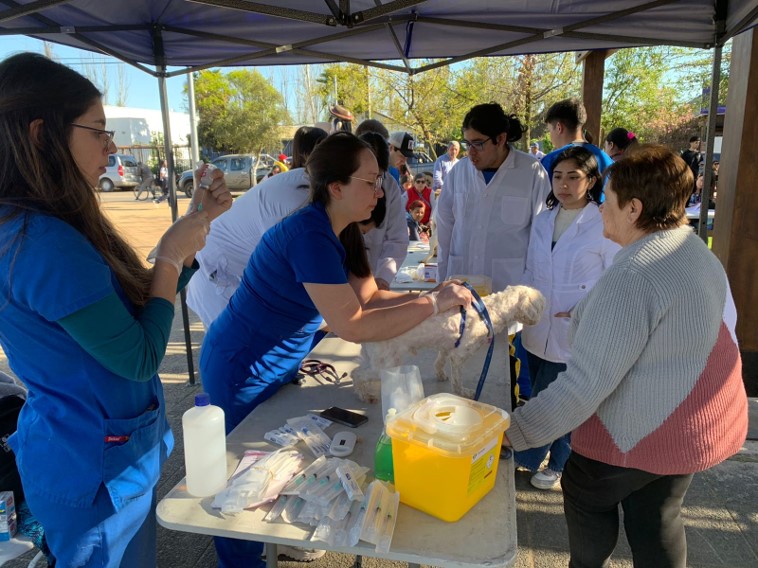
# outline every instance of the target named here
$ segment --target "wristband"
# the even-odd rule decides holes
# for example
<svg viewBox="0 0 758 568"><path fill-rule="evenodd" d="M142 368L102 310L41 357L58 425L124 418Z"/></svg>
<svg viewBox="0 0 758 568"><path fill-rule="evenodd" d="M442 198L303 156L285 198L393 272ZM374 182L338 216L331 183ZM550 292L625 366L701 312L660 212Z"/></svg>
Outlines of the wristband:
<svg viewBox="0 0 758 568"><path fill-rule="evenodd" d="M437 301L437 292L431 292L424 294L424 297L430 300L430 302L433 308L433 316L435 316L439 313L439 309Z"/></svg>
<svg viewBox="0 0 758 568"><path fill-rule="evenodd" d="M163 256L156 256L154 261L162 261L167 263L173 266L177 270L177 274L181 277L182 268L181 263L179 263L170 258Z"/></svg>

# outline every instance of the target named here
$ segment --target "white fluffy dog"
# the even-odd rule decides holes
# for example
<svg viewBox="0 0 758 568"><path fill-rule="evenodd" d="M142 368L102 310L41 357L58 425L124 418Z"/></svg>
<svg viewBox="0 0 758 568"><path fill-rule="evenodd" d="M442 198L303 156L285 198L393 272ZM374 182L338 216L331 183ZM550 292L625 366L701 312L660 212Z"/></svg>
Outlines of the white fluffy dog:
<svg viewBox="0 0 758 568"><path fill-rule="evenodd" d="M455 343L459 336L461 315L459 310L450 310L427 319L411 330L390 340L362 343L362 362L351 374L359 399L368 402L377 402L380 391L380 368L399 366L407 355L415 355L420 348L433 348L438 350L435 369L438 380L446 380L445 363L450 360L451 368L450 377L454 393L473 399L473 391L463 388L461 377L461 365L474 353L487 342L488 332L487 327L473 307L467 310L465 330L461 342L456 349ZM511 286L500 292L486 296L482 299L489 313L496 335L506 329L510 323L515 322L532 325L539 321L545 306L545 299L538 290L524 286Z"/></svg>

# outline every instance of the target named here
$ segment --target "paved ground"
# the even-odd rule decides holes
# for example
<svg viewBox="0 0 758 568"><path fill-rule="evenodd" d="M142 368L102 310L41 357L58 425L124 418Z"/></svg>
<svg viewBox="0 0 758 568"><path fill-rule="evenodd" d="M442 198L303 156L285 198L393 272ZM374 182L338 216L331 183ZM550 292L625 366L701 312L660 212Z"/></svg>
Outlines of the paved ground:
<svg viewBox="0 0 758 568"><path fill-rule="evenodd" d="M687 530L690 568L755 568L758 564L758 399L751 399L751 438L738 455L714 468L696 476L686 499L684 513ZM551 568L568 565L566 530L562 512L562 497L560 491L542 491L532 488L527 474L516 473L519 556L515 566L519 568ZM194 394L201 389L188 383L188 368L179 302L167 354L160 371L166 393L168 415L177 440L177 445L163 472L159 486L159 498L183 478L183 453L181 443L181 414L193 404ZM170 222L170 214L165 204L157 206L149 202L135 202L131 193L103 194L103 207L144 258ZM159 568L210 568L216 565L211 538L158 528ZM308 566L315 568L347 568L353 565L354 556L329 554ZM630 553L623 534L612 563L613 568L631 568ZM196 364L203 333L199 320L191 315L190 322L192 349ZM402 567L406 564L366 559L362 565L368 568ZM34 553L29 553L20 559L6 564L9 568L26 567ZM0 350L0 370L9 372L6 359ZM302 563L280 562L283 568L303 567ZM187 200L183 198L179 200L180 212L186 208Z"/></svg>

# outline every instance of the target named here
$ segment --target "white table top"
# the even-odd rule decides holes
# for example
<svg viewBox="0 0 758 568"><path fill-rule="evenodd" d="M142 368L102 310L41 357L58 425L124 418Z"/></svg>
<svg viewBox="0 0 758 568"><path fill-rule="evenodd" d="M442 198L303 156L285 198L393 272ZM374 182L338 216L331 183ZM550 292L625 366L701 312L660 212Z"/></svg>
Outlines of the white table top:
<svg viewBox="0 0 758 568"><path fill-rule="evenodd" d="M698 204L693 206L685 208L687 219L700 219L701 206L702 205ZM715 209L708 209L708 219L710 220L714 219L715 215Z"/></svg>
<svg viewBox="0 0 758 568"><path fill-rule="evenodd" d="M404 268L415 268L429 256L429 247L422 245L420 241L413 241L409 244L408 253L404 262L398 271L399 276ZM437 282L429 282L414 280L410 282L398 281L397 274L395 278L390 284L390 289L397 292L410 291L420 291L433 289L437 284ZM431 261L436 262L436 257Z"/></svg>
<svg viewBox="0 0 758 568"><path fill-rule="evenodd" d="M157 520L163 527L187 532L301 546L448 568L503 567L512 566L516 557L516 514L513 460L501 460L495 487L457 523L448 523L401 504L390 550L387 554L376 553L373 546L362 541L355 547L330 547L325 543L309 541L314 527L286 524L282 522L267 523L262 520L269 507L245 511L236 516L225 516L210 507L211 498L195 498L187 493L184 479L157 506ZM228 472L232 473L245 449L273 450L277 448L262 440L264 432L285 424L286 418L317 412L334 405L364 413L369 417L368 423L354 430L359 440L350 459L373 469L374 447L382 428L381 404L368 404L360 401L352 388L352 382L349 376L337 385L329 383L321 384L309 377L303 386L288 385L250 414L229 436L227 442ZM323 340L310 356L333 364L339 374L352 369L358 362L359 346L330 336ZM449 383L440 383L432 378L430 366L422 368L425 393L429 395L449 388ZM333 424L325 431L331 436L347 427ZM310 458L311 454L303 444L299 444L300 451Z"/></svg>

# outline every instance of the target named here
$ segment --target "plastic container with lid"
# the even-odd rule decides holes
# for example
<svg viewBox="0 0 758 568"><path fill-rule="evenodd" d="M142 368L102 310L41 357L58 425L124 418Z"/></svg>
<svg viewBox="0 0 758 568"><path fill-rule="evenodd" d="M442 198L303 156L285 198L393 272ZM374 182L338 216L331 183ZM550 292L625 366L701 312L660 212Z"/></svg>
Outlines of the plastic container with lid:
<svg viewBox="0 0 758 568"><path fill-rule="evenodd" d="M416 403L387 422L386 431L392 440L394 480L401 502L448 522L457 521L494 487L496 478L503 434L511 422L508 413L493 406L445 393L430 396Z"/></svg>

